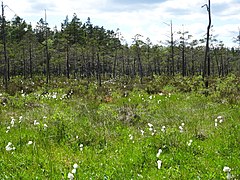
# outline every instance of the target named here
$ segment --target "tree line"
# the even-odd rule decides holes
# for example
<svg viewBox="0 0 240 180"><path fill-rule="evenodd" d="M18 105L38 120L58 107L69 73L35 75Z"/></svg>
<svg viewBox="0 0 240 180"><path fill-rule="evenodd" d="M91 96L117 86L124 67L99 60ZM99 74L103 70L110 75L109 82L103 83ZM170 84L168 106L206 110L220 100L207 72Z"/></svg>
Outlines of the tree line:
<svg viewBox="0 0 240 180"><path fill-rule="evenodd" d="M106 29L102 26L92 24L89 17L84 23L78 17L75 13L70 21L68 17L61 23L61 28L59 31L55 26L52 30L47 24L46 19L41 18L35 27L27 23L17 15L10 21L6 21L4 15L0 16L1 26L1 39L0 44L2 51L1 55L0 74L3 80L3 84L7 85L11 78L17 76L21 76L25 78L32 78L35 76L40 76L45 77L47 84L52 76L64 76L77 79L84 78L90 80L96 78L100 86L103 79L122 78L120 77L132 78L139 77L142 83L144 77L153 77L156 75L174 76L179 74L183 76L205 75L207 71L208 76L225 76L231 73L238 75L240 74L240 53L239 48L226 48L222 41L218 41L211 33L209 36L208 66L206 68L206 53L204 44L208 38L197 40L192 37L188 31L183 30L174 34L172 30L173 26L171 21L170 38L163 44L153 44L149 38L145 39L138 33L132 39L132 44L127 44L124 40L119 29L115 31ZM240 43L240 36L235 37L236 43Z"/></svg>

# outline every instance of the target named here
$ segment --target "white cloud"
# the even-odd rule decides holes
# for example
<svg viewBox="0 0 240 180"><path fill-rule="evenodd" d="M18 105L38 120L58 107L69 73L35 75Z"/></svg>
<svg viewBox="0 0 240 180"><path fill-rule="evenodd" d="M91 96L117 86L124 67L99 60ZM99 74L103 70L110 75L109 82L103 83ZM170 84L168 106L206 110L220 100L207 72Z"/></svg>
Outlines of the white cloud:
<svg viewBox="0 0 240 180"><path fill-rule="evenodd" d="M169 23L172 19L174 31L182 30L182 25L193 37L193 39L199 39L204 36L208 22L208 17L206 8L201 8L201 6L207 3L207 0L164 0L158 1L154 0L150 1L119 1L117 2L113 0L64 0L60 1L56 0L20 0L9 0L5 3L27 22L31 22L34 24L44 17L44 9L47 9L48 22L51 27L57 25L59 28L61 23L68 14L70 21L74 12L84 22L90 17L94 25L104 26L107 29L116 30L118 27L129 43L132 42L132 38L137 34L144 35L143 39L150 38L153 43L158 43L159 40L164 41L168 39L167 35L170 34L170 27L163 23ZM232 37L236 36L232 29L238 29L240 17L239 8L240 10L240 4L239 0L212 0L212 14L214 29L216 34L219 34L218 38L227 42L231 45ZM13 12L7 9L5 9L6 15L10 19L14 16Z"/></svg>

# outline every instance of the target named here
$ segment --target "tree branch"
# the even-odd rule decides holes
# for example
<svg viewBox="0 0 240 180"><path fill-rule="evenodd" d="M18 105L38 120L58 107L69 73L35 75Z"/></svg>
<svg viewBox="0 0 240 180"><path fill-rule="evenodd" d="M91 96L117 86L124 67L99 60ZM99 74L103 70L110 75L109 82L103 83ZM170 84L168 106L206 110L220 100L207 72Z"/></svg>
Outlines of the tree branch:
<svg viewBox="0 0 240 180"><path fill-rule="evenodd" d="M209 11L209 6L206 4L205 4L202 6L200 7L203 8L206 6L208 13Z"/></svg>

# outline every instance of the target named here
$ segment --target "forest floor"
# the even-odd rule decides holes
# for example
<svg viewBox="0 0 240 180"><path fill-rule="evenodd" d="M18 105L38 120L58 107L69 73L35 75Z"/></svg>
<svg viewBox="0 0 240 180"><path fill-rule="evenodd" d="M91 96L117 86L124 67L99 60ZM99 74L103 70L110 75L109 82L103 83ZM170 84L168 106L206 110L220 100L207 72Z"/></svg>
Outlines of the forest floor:
<svg viewBox="0 0 240 180"><path fill-rule="evenodd" d="M240 179L240 106L238 93L240 88L237 77L230 77L223 79L215 79L208 90L204 89L199 78L191 79L177 79L166 82L163 76L142 85L132 82L105 81L101 87L94 83L81 82L77 80L54 80L48 85L42 84L38 81L22 81L16 80L11 83L9 93L0 92L0 179L146 179Z"/></svg>

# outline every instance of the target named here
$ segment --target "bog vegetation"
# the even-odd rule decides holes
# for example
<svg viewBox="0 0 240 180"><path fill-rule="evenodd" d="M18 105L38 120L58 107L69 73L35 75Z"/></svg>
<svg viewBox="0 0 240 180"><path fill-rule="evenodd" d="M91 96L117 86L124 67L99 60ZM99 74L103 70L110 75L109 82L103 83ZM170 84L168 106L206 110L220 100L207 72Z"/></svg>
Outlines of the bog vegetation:
<svg viewBox="0 0 240 180"><path fill-rule="evenodd" d="M0 110L0 146L0 172L0 179L227 179L240 179L239 143L240 135L239 83L239 78L233 75L225 78L215 78L211 80L210 88L206 89L201 77L192 78L177 76L171 78L164 76L151 79L144 79L141 85L139 79L103 81L102 86L98 86L97 82L89 82L81 80L64 78L53 80L48 84L44 81L37 79L28 80L14 79L9 86L9 93L4 92L0 94L1 101Z"/></svg>
<svg viewBox="0 0 240 180"><path fill-rule="evenodd" d="M0 18L2 39L0 45L3 50L1 54L0 74L3 80L0 90L0 179L240 179L240 126L240 80L239 76L240 68L239 48L228 48L209 31L207 38L197 40L192 37L188 31L181 31L174 35L172 31L174 27L171 22L170 39L163 45L154 45L148 37L145 41L140 34L134 35L132 45L126 44L119 30L113 31L92 24L89 17L84 24L74 13L72 20L66 18L61 25L61 31L56 28L50 29L46 21L41 19L34 28L18 16L7 22L4 16ZM209 41L207 49L205 46L206 40ZM239 43L240 37L234 39Z"/></svg>

